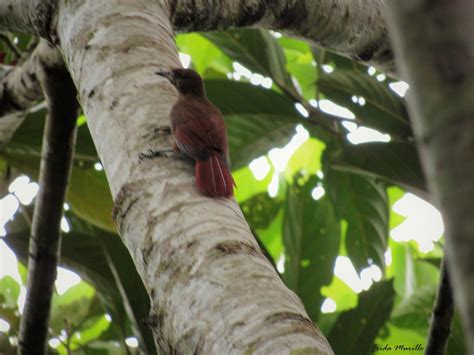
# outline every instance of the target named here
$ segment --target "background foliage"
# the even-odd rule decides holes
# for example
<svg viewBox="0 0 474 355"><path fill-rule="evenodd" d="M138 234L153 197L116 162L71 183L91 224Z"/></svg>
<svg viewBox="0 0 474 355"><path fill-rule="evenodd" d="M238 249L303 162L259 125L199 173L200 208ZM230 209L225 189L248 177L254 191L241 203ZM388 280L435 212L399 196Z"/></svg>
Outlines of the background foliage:
<svg viewBox="0 0 474 355"><path fill-rule="evenodd" d="M412 242L396 242L389 237L389 231L404 220L390 208L407 190L422 195L426 189L414 143L404 100L388 87L394 80L342 57L276 33L259 30L241 30L219 33L197 33L177 36L179 50L191 56L191 66L204 77L208 95L224 114L228 129L233 174L237 184L236 197L267 256L278 269L285 283L301 297L312 320L320 326L337 354L372 354L374 344L424 345L439 272L440 245L431 254L422 254ZM71 183L67 198L70 209L65 213L70 229L63 237L61 265L79 274L82 281L62 294L57 293L54 298L51 328L50 353L113 354L142 352L154 353L153 339L147 327L148 297L127 251L116 234L111 218L112 202L106 180L83 115L78 121L80 125ZM14 177L23 174L37 180L45 111L40 109L31 112L8 146L0 147L0 167L2 175L2 198L7 192L5 188ZM20 315L17 303L21 285L11 277L5 275L0 281L0 318L9 323L9 329L0 333L0 353L14 353ZM23 285L32 206L21 206L21 210L6 227L7 235L3 240L16 254ZM349 258L358 273L369 267L378 266L382 277L366 291L357 293L334 274L336 259L341 256ZM372 142L355 145L347 139L348 129L361 126L375 129L390 136L390 142ZM276 163L269 151L291 143L297 131L308 138ZM456 318L447 353L456 355L464 353L461 329ZM324 100L329 100L350 110L353 114L351 120L320 109ZM15 64L17 59L11 48L0 42L3 63ZM267 166L267 175L257 178L248 165L258 158L261 166ZM336 302L335 312L322 312L321 308L327 297ZM16 46L23 51L29 39L20 35ZM392 261L386 266L385 254L390 247ZM139 347L129 341L131 337L137 338Z"/></svg>

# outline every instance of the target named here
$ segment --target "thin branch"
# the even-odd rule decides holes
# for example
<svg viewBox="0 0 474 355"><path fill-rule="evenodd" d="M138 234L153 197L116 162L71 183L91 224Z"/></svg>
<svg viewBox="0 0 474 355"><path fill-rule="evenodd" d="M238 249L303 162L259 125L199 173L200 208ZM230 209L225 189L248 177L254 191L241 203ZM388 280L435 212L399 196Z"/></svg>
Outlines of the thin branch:
<svg viewBox="0 0 474 355"><path fill-rule="evenodd" d="M440 281L432 316L432 318L427 343L426 355L440 355L444 354L447 346L448 338L450 334L452 321L454 312L454 305L451 287L447 270L445 259L442 259Z"/></svg>
<svg viewBox="0 0 474 355"><path fill-rule="evenodd" d="M55 60L48 62L42 62L42 69L40 78L42 82L49 109L44 134L42 156L39 181L40 188L36 201L33 217L29 249L27 292L24 311L20 326L19 345L19 354L42 354L46 353L49 317L60 247L60 225L71 166L76 134L76 118L79 107L76 98L76 91L73 83L64 65L56 66L60 55L57 51Z"/></svg>

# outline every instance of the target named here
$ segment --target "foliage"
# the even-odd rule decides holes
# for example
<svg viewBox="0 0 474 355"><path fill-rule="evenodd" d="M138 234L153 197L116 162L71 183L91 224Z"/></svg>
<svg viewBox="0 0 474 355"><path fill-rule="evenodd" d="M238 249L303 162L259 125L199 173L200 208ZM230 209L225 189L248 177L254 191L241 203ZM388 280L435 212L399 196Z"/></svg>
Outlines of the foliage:
<svg viewBox="0 0 474 355"><path fill-rule="evenodd" d="M392 79L378 80L359 64L306 43L271 32L247 29L218 33L196 33L177 36L178 48L192 57L191 65L204 77L208 96L223 111L228 129L233 175L237 184L236 197L251 227L267 254L278 267L284 281L303 301L310 317L325 333L337 354L364 354L372 352L374 344L424 344L438 276L440 253L424 256L409 243L396 242L389 238L389 231L404 220L390 208L407 191L423 194L426 189L404 101L388 87ZM87 354L92 353L117 354L137 351L126 344L125 338L136 337L141 352L154 353L154 344L146 323L149 300L129 254L117 235L111 219L112 202L106 179L90 135L81 117L73 171L67 201L71 208L66 214L71 230L63 237L61 265L79 274L83 281L63 294L54 296L51 329L50 352ZM0 166L2 175L11 170L37 180L45 111L41 109L32 111L8 145L0 148ZM19 316L17 302L22 284L7 276L0 279L0 318L9 323L10 329L0 334L0 352L13 352L15 347L8 339L18 334ZM352 110L355 117L351 125L372 128L390 135L391 142L372 142L354 145L347 138L347 120L323 111L319 103L323 98ZM337 256L348 256L358 273L374 264L380 269L382 280L359 294L333 273ZM257 179L248 164L262 156L271 157L270 150L283 147L291 141L299 124L308 132L308 139L295 145L283 169L268 158L269 170L265 177ZM8 234L5 241L24 265L27 255L30 208L25 206L7 226ZM448 354L460 354L465 350L461 328L456 317ZM16 58L9 48L0 42L5 62L10 63ZM335 312L320 311L327 298L337 303ZM22 35L17 47L24 49L30 38ZM388 248L391 252L392 262L386 266L385 254ZM19 263L19 268L24 275L24 266Z"/></svg>

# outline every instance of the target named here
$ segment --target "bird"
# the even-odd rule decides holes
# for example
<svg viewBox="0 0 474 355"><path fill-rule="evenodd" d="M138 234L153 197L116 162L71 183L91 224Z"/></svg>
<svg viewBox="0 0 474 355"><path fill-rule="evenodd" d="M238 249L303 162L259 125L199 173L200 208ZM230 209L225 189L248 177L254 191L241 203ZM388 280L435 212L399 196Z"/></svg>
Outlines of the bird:
<svg viewBox="0 0 474 355"><path fill-rule="evenodd" d="M214 198L224 197L229 199L233 194L233 189L236 185L229 168L229 156L226 127L221 111L207 99L203 81L200 75L192 69L177 68L166 71L155 72L156 74L165 78L177 89L179 96L172 108L170 114L171 128L175 142L175 149L189 157L195 161L195 179L197 187L202 194Z"/></svg>

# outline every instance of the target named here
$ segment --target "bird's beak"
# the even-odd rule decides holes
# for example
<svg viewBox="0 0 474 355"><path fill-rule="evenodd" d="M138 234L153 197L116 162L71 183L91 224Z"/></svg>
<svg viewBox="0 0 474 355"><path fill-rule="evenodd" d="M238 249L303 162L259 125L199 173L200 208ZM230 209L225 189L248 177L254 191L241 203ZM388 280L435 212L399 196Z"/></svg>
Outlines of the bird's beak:
<svg viewBox="0 0 474 355"><path fill-rule="evenodd" d="M174 82L174 80L173 73L171 72L161 71L163 72L158 72L154 73L156 74L163 77L167 79L172 83Z"/></svg>

